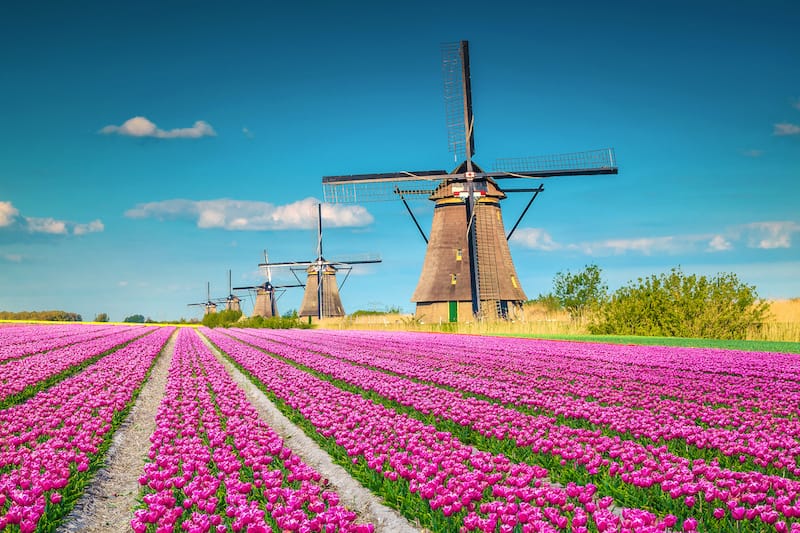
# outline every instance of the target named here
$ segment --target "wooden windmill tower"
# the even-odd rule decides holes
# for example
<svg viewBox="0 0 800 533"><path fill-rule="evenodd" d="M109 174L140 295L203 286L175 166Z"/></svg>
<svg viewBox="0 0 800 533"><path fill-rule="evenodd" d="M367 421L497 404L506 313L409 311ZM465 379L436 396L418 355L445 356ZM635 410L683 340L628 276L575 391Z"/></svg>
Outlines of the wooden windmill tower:
<svg viewBox="0 0 800 533"><path fill-rule="evenodd" d="M187 304L189 306L204 306L204 315L216 313L217 307L217 303L211 300L210 295L210 282L207 282L207 298L206 302L199 303L195 303Z"/></svg>
<svg viewBox="0 0 800 533"><path fill-rule="evenodd" d="M618 172L613 149L514 159L497 160L493 171L485 171L472 160L475 152L468 41L443 45L444 88L449 148L460 162L452 172L434 170L322 177L325 200L332 203L351 203L382 200L401 199L427 244L427 248L420 279L411 300L417 304L416 316L430 321L441 320L457 321L466 317L489 318L514 316L526 299L511 259L508 240L543 187L513 188L500 187L498 180L563 176L614 174ZM533 193L530 200L510 231L506 235L501 214L500 202L511 192ZM430 240L424 233L405 199L425 197L435 202Z"/></svg>
<svg viewBox="0 0 800 533"><path fill-rule="evenodd" d="M305 271L306 275L305 291L298 315L318 318L341 317L345 314L340 295L340 290L346 281L352 269L352 264L381 263L380 258L349 261L332 261L324 259L322 244L322 205L318 204L317 258L313 261L264 263L258 266L269 268L288 267L298 280L302 284L296 273ZM337 283L336 276L337 272L347 272L341 285Z"/></svg>
<svg viewBox="0 0 800 533"><path fill-rule="evenodd" d="M225 303L225 310L241 311L241 301L239 297L234 294L231 285L231 270L228 270L228 280L229 294L226 298L217 300L220 303Z"/></svg>
<svg viewBox="0 0 800 533"><path fill-rule="evenodd" d="M277 303L278 295L284 293L286 288L299 287L303 287L303 284L291 285L273 285L272 281L271 268L266 266L267 280L264 284L254 286L234 287L233 290L250 290L255 291L256 295L252 316L259 316L267 318L271 317L278 316ZM268 265L269 261L265 249L264 254L264 265Z"/></svg>

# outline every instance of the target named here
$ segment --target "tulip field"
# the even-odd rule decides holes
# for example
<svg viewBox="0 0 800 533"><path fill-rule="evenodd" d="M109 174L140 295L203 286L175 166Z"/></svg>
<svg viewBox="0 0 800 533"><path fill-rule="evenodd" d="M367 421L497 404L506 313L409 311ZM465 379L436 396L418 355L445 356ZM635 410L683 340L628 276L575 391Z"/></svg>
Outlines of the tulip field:
<svg viewBox="0 0 800 533"><path fill-rule="evenodd" d="M111 438L129 412L158 357L171 357L148 449L138 474L138 504L131 508L128 529L137 532L376 531L376 525L341 501L335 479L327 480L260 416L227 365L232 365L353 478L420 529L436 532L530 532L663 531L800 532L800 356L710 349L617 345L443 334L317 330L275 330L69 325L0 327L0 531L55 531L86 489L103 460Z"/></svg>

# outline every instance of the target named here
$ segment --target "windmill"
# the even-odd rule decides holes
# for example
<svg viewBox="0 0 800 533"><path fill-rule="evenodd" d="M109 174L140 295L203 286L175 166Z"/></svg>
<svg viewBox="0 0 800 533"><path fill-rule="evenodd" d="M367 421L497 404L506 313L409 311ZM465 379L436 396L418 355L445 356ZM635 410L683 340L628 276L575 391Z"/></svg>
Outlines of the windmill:
<svg viewBox="0 0 800 533"><path fill-rule="evenodd" d="M241 311L240 298L233 293L233 289L231 287L231 271L229 268L228 273L228 280L229 294L226 298L217 300L218 303L225 303L225 311Z"/></svg>
<svg viewBox="0 0 800 533"><path fill-rule="evenodd" d="M189 306L203 306L205 315L216 313L217 303L211 300L210 295L210 282L207 282L207 298L206 302L200 303L196 303L186 304Z"/></svg>
<svg viewBox="0 0 800 533"><path fill-rule="evenodd" d="M252 316L261 316L266 318L278 316L277 304L277 300L284 291L288 288L299 287L303 287L303 284L289 285L273 285L270 265L266 267L267 277L267 281L261 285L238 287L234 287L233 290L252 290L256 292L256 297ZM264 250L264 266L269 264L266 250Z"/></svg>
<svg viewBox="0 0 800 533"><path fill-rule="evenodd" d="M358 264L377 263L381 262L380 258L346 261L334 261L326 260L323 255L322 238L322 204L318 204L317 209L318 220L317 233L317 256L315 260L302 262L281 262L271 263L266 261L259 267L288 267L298 281L302 284L296 273L304 270L307 276L304 295L298 315L320 318L345 316L340 296L340 290L346 281L352 269L352 265ZM337 284L336 275L340 271L347 272L341 285Z"/></svg>
<svg viewBox="0 0 800 533"><path fill-rule="evenodd" d="M518 279L509 249L508 242L532 203L544 189L543 185L521 188L499 187L500 179L538 179L562 176L613 174L618 173L613 148L557 155L496 160L493 171L486 172L472 160L475 150L468 41L444 44L442 48L445 104L449 147L458 165L450 172L439 170L332 176L322 177L325 202L346 203L401 199L428 246L419 281L411 300L417 304L416 315L431 320L457 321L459 316L482 318L504 318L517 313L526 298ZM500 206L507 193L532 193L531 198L508 234L504 230ZM406 200L425 197L435 202L430 239L425 234Z"/></svg>

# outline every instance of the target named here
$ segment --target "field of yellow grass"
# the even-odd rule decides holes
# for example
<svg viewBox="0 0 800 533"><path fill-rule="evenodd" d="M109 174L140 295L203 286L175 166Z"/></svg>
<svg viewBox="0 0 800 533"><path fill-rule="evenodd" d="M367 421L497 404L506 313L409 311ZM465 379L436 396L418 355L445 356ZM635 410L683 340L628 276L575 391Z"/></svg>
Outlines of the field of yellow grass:
<svg viewBox="0 0 800 533"><path fill-rule="evenodd" d="M324 319L320 324L321 328L342 329L370 329L393 330L434 331L447 331L477 334L511 334L552 336L557 335L585 335L589 333L586 324L572 321L566 311L549 311L540 305L529 305L524 307L524 314L521 319L513 321L473 322L452 324L427 323L423 320L418 322L411 314L366 315L336 319ZM770 301L769 313L764 323L750 328L747 333L747 340L800 342L800 298Z"/></svg>

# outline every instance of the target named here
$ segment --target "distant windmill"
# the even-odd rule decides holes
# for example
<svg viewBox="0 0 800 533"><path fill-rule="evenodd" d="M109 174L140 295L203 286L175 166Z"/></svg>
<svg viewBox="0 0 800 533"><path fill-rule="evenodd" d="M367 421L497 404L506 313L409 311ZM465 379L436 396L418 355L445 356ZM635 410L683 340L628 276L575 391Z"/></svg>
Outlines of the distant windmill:
<svg viewBox="0 0 800 533"><path fill-rule="evenodd" d="M324 258L322 244L322 205L318 203L317 257L314 261L265 263L258 265L262 267L288 267L297 278L299 283L303 283L297 277L297 271L305 271L307 275L304 295L298 315L319 318L344 316L344 310L341 302L340 289L348 278L354 264L381 263L381 259L372 259L348 261L329 261ZM348 272L341 284L337 284L336 275L340 271Z"/></svg>
<svg viewBox="0 0 800 533"><path fill-rule="evenodd" d="M499 187L498 180L508 179L607 174L616 174L618 170L612 149L558 155L496 160L495 171L486 172L471 160L475 152L468 41L443 45L444 87L449 146L459 163L451 173L440 170L322 177L325 200L334 204L396 199L402 200L428 247L418 285L411 299L417 303L417 316L454 322L465 316L480 318L506 317L517 312L526 298L519 282L507 243L534 200L544 187L508 189ZM499 202L512 192L529 192L532 196L509 233L505 234ZM426 198L435 202L430 240L425 235L406 201L409 197Z"/></svg>
<svg viewBox="0 0 800 533"><path fill-rule="evenodd" d="M277 308L277 300L287 288L301 287L305 286L301 284L289 285L273 285L271 270L270 266L266 266L267 277L267 281L261 285L236 287L232 290L252 290L256 292L256 297L252 316L261 316L267 318L275 316L279 316ZM264 250L264 266L269 264L266 250Z"/></svg>
<svg viewBox="0 0 800 533"><path fill-rule="evenodd" d="M216 313L217 307L217 303L211 300L210 295L210 282L207 282L207 298L206 302L200 303L196 303L186 304L189 306L200 306L204 307L204 315Z"/></svg>
<svg viewBox="0 0 800 533"><path fill-rule="evenodd" d="M228 280L229 294L226 298L217 300L218 303L225 303L225 310L230 311L241 311L240 298L233 293L233 289L231 287L231 270L228 270Z"/></svg>

